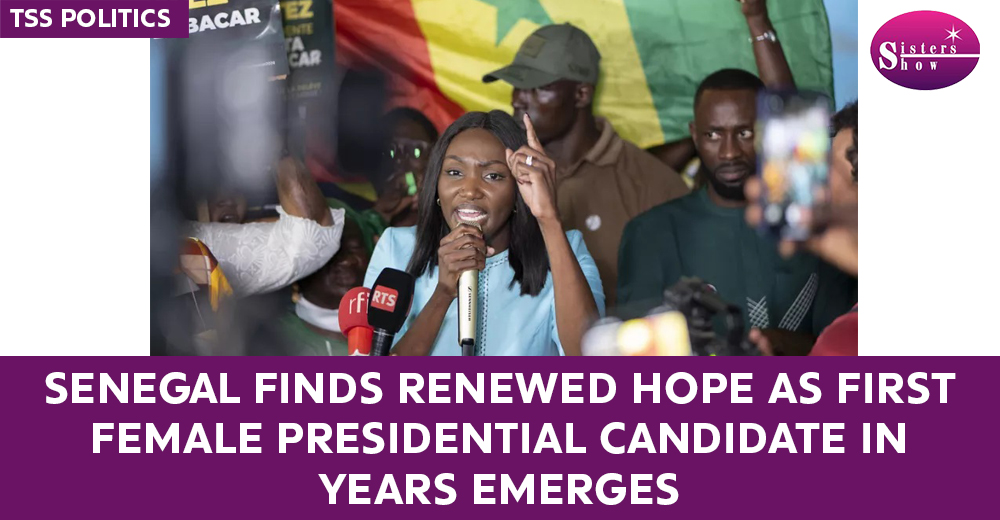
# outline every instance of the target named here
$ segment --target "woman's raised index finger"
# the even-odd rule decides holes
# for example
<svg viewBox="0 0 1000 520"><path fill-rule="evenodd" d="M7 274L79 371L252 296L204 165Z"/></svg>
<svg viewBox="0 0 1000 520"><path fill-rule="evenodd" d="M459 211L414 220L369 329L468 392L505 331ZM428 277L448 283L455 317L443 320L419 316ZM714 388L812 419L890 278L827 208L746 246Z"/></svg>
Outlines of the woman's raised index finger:
<svg viewBox="0 0 1000 520"><path fill-rule="evenodd" d="M539 152L544 153L544 150L538 138L530 118L526 112L523 116L527 137L528 145Z"/></svg>

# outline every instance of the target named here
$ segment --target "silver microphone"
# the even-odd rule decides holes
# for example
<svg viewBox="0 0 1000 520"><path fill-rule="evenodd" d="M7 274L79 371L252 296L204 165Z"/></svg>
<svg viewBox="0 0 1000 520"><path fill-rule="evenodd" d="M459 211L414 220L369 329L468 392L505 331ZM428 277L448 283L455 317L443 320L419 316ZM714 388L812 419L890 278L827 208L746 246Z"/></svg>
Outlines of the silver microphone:
<svg viewBox="0 0 1000 520"><path fill-rule="evenodd" d="M477 322L478 294L478 270L472 269L461 273L458 285L458 305L459 335L458 340L463 356L474 356L477 342L476 328ZM481 226L475 225L482 232Z"/></svg>

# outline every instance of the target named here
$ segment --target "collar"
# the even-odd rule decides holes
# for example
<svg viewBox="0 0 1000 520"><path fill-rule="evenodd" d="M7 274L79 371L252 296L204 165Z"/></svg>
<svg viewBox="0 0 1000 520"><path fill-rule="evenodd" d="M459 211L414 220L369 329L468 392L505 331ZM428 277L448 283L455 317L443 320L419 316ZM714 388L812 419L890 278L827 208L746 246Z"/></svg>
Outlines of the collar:
<svg viewBox="0 0 1000 520"><path fill-rule="evenodd" d="M612 165L616 163L623 149L624 143L611 124L607 119L600 117L596 117L595 121L600 132L600 136L591 149L577 162L565 170L565 175L572 175L586 162L599 166L605 166Z"/></svg>
<svg viewBox="0 0 1000 520"><path fill-rule="evenodd" d="M300 295L299 299L295 306L296 315L305 322L321 329L333 332L341 332L339 324L339 311L318 306L310 302Z"/></svg>
<svg viewBox="0 0 1000 520"><path fill-rule="evenodd" d="M487 257L485 263L488 266L495 264L502 263L507 261L509 257L509 251L510 247L508 245L508 248L501 252L493 255L492 257Z"/></svg>

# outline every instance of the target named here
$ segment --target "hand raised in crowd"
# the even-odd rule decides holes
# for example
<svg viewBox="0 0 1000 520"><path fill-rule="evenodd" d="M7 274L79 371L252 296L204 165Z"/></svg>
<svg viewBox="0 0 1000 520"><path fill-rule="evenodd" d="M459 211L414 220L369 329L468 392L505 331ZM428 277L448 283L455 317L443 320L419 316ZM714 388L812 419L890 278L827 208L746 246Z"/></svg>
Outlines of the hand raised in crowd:
<svg viewBox="0 0 1000 520"><path fill-rule="evenodd" d="M382 218L387 225L392 223L393 219L399 215L409 210L416 211L417 207L417 195L407 195L407 191L405 182L401 182L404 177L400 176L395 176L388 181L387 186L383 192L379 194L377 199L372 207Z"/></svg>
<svg viewBox="0 0 1000 520"><path fill-rule="evenodd" d="M782 241L779 245L779 250L785 257L789 256L799 249L805 249L822 258L845 272L854 276L858 275L858 248L857 205L838 207L821 206L813 209L812 217L807 223L813 231L813 235L803 242ZM747 208L746 217L749 224L756 226L761 221L762 209L756 202L759 198L761 188L759 178L750 178L745 185L746 198L750 203Z"/></svg>
<svg viewBox="0 0 1000 520"><path fill-rule="evenodd" d="M555 184L556 167L554 161L546 155L533 127L529 117L526 113L523 120L527 134L528 145L523 146L516 151L506 149L507 161L508 165L517 183L521 195L532 214L540 221L549 220L558 220L558 211L556 203Z"/></svg>
<svg viewBox="0 0 1000 520"><path fill-rule="evenodd" d="M289 155L284 157L278 162L275 173L275 178L279 201L282 208L289 215L313 220L325 227L333 226L334 222L328 205L319 187L304 163Z"/></svg>
<svg viewBox="0 0 1000 520"><path fill-rule="evenodd" d="M482 232L474 226L467 224L460 224L441 240L438 252L438 282L437 291L453 299L457 296L458 281L462 272L470 269L483 270L485 266L485 258L494 252L493 248L487 246Z"/></svg>
<svg viewBox="0 0 1000 520"><path fill-rule="evenodd" d="M766 0L737 0L741 5L743 15L747 18L767 17L767 13Z"/></svg>

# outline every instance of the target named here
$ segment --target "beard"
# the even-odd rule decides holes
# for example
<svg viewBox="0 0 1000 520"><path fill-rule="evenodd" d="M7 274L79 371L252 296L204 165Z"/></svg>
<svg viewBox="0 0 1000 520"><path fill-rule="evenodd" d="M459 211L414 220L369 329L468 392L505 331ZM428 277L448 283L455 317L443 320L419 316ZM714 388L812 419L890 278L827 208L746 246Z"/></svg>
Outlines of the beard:
<svg viewBox="0 0 1000 520"><path fill-rule="evenodd" d="M700 174L711 186L717 195L726 200L737 202L744 202L746 199L744 188L746 181L754 172L753 166L747 162L736 162L732 163L725 163L716 167L714 171L710 171L703 165ZM731 182L723 180L715 173L722 168L737 168L735 167L745 168L747 172L742 178L737 181Z"/></svg>

